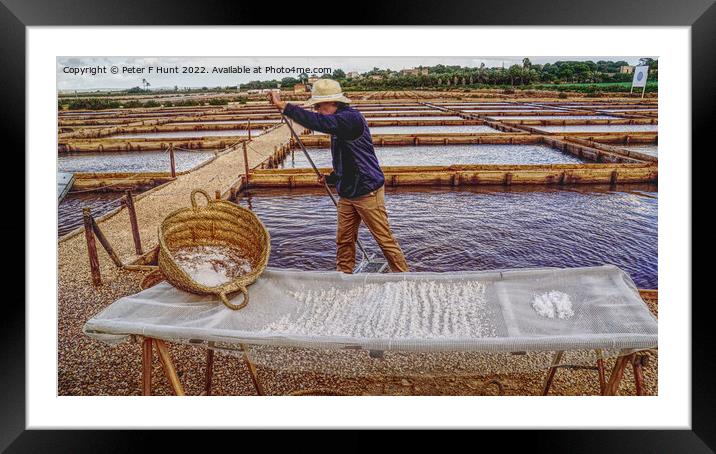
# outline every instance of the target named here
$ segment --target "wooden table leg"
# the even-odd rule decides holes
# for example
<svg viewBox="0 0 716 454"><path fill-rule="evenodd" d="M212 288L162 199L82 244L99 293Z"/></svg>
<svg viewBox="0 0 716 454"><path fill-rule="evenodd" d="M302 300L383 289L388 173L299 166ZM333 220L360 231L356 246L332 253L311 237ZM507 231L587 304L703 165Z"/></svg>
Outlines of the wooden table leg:
<svg viewBox="0 0 716 454"><path fill-rule="evenodd" d="M154 343L156 347L165 375L169 381L174 391L177 396L184 396L185 394L183 387L177 375L167 346L165 342L158 339L154 339Z"/></svg>
<svg viewBox="0 0 716 454"><path fill-rule="evenodd" d="M600 390L600 394L604 396L606 389L607 382L606 384L606 379L604 366L604 362L603 358L599 358L597 361L597 365L599 376Z"/></svg>
<svg viewBox="0 0 716 454"><path fill-rule="evenodd" d="M152 338L144 338L142 345L142 395L151 395L152 386L151 382L152 378L152 362L153 358L152 343Z"/></svg>
<svg viewBox="0 0 716 454"><path fill-rule="evenodd" d="M254 364L251 360L246 346L245 344L240 344L242 349L244 358L257 394L262 396L265 395L263 388L258 378L257 372Z"/></svg>
<svg viewBox="0 0 716 454"><path fill-rule="evenodd" d="M612 396L616 395L620 382L623 377L624 370L626 365L633 360L634 353L626 355L620 356L618 357L610 375L604 394Z"/></svg>
<svg viewBox="0 0 716 454"><path fill-rule="evenodd" d="M604 395L606 387L606 380L604 364L604 360L601 349L597 349L596 351L598 358L596 362L598 371L600 388L600 395Z"/></svg>
<svg viewBox="0 0 716 454"><path fill-rule="evenodd" d="M206 363L205 384L204 391L204 395L211 396L211 392L213 373L213 365L214 351L211 347L207 349Z"/></svg>
<svg viewBox="0 0 716 454"><path fill-rule="evenodd" d="M543 388L542 395L546 396L549 392L557 369L557 365L560 361L565 351L556 351L552 361L552 365L551 365L544 383Z"/></svg>
<svg viewBox="0 0 716 454"><path fill-rule="evenodd" d="M637 396L644 396L643 389L643 382L644 382L642 366L642 358L635 355L632 360L633 370L635 382L636 392Z"/></svg>

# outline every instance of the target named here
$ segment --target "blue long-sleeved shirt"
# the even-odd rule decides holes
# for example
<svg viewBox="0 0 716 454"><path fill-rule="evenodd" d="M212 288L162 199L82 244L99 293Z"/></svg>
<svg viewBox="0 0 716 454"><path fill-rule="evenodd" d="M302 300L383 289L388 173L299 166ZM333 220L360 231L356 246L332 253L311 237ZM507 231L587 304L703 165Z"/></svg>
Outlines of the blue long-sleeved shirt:
<svg viewBox="0 0 716 454"><path fill-rule="evenodd" d="M374 151L371 134L366 120L360 112L348 106L341 106L334 114L326 115L315 113L292 104L287 104L284 109L283 114L307 128L331 135L331 147L333 171L326 181L335 185L340 197L352 198L361 196L378 189L384 184L385 178Z"/></svg>

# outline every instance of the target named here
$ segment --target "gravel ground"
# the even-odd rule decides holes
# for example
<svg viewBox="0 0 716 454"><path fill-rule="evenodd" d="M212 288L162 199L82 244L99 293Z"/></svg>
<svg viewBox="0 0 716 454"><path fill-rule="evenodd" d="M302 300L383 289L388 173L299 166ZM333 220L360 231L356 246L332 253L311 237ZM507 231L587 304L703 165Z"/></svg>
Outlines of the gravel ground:
<svg viewBox="0 0 716 454"><path fill-rule="evenodd" d="M130 341L111 347L82 335L82 327L85 321L120 297L140 291L140 282L149 273L118 270L98 244L103 285L95 289L91 283L84 235L76 235L58 243L58 395L139 395L141 391L141 345ZM379 375L361 373L355 362L339 363L333 368L312 370L304 356L280 361L257 350L258 372L267 394L285 394L302 390L325 388L352 395L464 395L497 394L497 385L484 385L487 380L498 379L507 395L540 395L545 370L530 370L529 364L543 364L544 356L533 359L525 356L520 372L496 371L486 374L485 370L495 369L481 357L459 357L453 362L459 370L453 375L438 367L444 357L425 354L419 356L432 367L401 372L400 368L406 361L397 361L398 368L382 367ZM145 251L157 244L157 226L172 210L189 205L189 193L195 188L202 188L211 194L216 190L226 189L243 171L242 152L239 148L157 190L136 203L141 235ZM219 352L215 355L213 395L254 395L255 391L246 366L240 356ZM203 389L205 358L203 348L186 344L168 344L178 373L188 394L199 394ZM551 395L598 395L597 373L593 370L559 369L554 380ZM123 211L100 223L100 227L125 263L135 258L127 213ZM250 165L255 166L272 153L275 146L284 143L289 137L287 128L282 126L253 140L250 149ZM655 354L645 371L645 395L656 395L658 362ZM153 371L155 395L172 394L155 354ZM635 395L632 370L627 368L619 392L624 395ZM389 351L385 360L367 358L367 352L349 352L354 355L362 355L357 364L372 364L383 360L392 365ZM657 315L657 301L650 301L648 306ZM614 365L614 359L606 360L608 370Z"/></svg>

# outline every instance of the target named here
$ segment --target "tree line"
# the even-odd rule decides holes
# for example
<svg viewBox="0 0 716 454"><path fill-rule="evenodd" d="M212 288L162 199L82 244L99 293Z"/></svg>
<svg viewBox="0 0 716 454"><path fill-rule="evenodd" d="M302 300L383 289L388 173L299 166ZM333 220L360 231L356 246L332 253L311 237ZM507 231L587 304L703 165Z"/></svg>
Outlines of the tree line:
<svg viewBox="0 0 716 454"><path fill-rule="evenodd" d="M592 84L630 82L634 75L620 72L620 67L630 65L625 61L561 61L543 64L533 64L528 58L524 58L521 65L515 64L505 68L501 67L487 68L483 62L478 68L450 65L420 66L420 70L427 69L427 74L412 74L386 69L374 68L356 78L349 78L341 68L321 77L338 80L345 89L355 90L405 89L463 87L478 88L494 86L501 87L525 87L541 85L566 84ZM257 80L242 84L241 89L289 88L299 83L305 83L310 76L304 73L296 77L286 77L279 80L261 81ZM649 80L658 80L658 60L642 57L638 65L648 65L650 69Z"/></svg>

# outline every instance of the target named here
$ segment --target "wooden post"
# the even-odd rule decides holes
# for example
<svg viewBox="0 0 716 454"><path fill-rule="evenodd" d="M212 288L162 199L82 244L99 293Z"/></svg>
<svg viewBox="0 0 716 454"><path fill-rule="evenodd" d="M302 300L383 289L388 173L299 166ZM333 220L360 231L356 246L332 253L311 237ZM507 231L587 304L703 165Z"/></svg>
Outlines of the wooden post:
<svg viewBox="0 0 716 454"><path fill-rule="evenodd" d="M173 144L171 143L170 142L169 147L170 160L171 174L172 178L176 178L175 158Z"/></svg>
<svg viewBox="0 0 716 454"><path fill-rule="evenodd" d="M265 395L263 388L259 380L256 368L254 364L249 355L247 348L245 344L240 344L243 353L244 359L250 374L253 383L257 393L257 395Z"/></svg>
<svg viewBox="0 0 716 454"><path fill-rule="evenodd" d="M213 373L213 365L214 351L210 344L208 350L207 348L206 365L205 382L204 395L211 396L211 392Z"/></svg>
<svg viewBox="0 0 716 454"><path fill-rule="evenodd" d="M170 356L167 346L164 341L157 339L153 339L161 362L166 376L174 392L178 396L184 396L185 394L183 387L178 377Z"/></svg>
<svg viewBox="0 0 716 454"><path fill-rule="evenodd" d="M249 117L247 122L248 138L249 142L252 139L251 134L251 118Z"/></svg>
<svg viewBox="0 0 716 454"><path fill-rule="evenodd" d="M127 207L129 215L135 248L135 251L138 256L143 254L136 213L133 197L131 190L126 190L126 194L124 200L123 200Z"/></svg>
<svg viewBox="0 0 716 454"><path fill-rule="evenodd" d="M604 362L602 358L601 358L597 360L597 365L599 377L600 387L600 394L604 396L606 389L606 384L607 386L604 367Z"/></svg>
<svg viewBox="0 0 716 454"><path fill-rule="evenodd" d="M598 356L597 362L597 366L599 378L600 388L600 394L603 395L605 394L606 386L606 381L604 365L604 361L601 349L597 349L596 352Z"/></svg>
<svg viewBox="0 0 716 454"><path fill-rule="evenodd" d="M564 351L557 351L554 356L552 362L551 366L548 372L547 376L543 385L542 395L546 396L549 392L559 363L563 355Z"/></svg>
<svg viewBox="0 0 716 454"><path fill-rule="evenodd" d="M643 379L642 361L642 357L635 355L632 361L633 369L635 384L636 392L637 396L643 396L643 385L644 377Z"/></svg>
<svg viewBox="0 0 716 454"><path fill-rule="evenodd" d="M615 395L619 387L620 382L623 376L625 366L633 359L634 353L629 355L624 355L618 357L610 375L608 382L605 389L605 395L609 395L611 396Z"/></svg>
<svg viewBox="0 0 716 454"><path fill-rule="evenodd" d="M93 226L90 208L85 207L83 210L83 216L86 240L92 279L94 285L101 285L101 277L98 257L93 229Z"/></svg>
<svg viewBox="0 0 716 454"><path fill-rule="evenodd" d="M615 185L617 183L618 177L618 172L617 170L613 170L610 175L610 183L611 185Z"/></svg>
<svg viewBox="0 0 716 454"><path fill-rule="evenodd" d="M244 170L244 173L246 182L246 186L248 189L249 183L249 165L247 151L247 145L245 141L242 145L243 145Z"/></svg>
<svg viewBox="0 0 716 454"><path fill-rule="evenodd" d="M151 395L152 363L153 356L152 343L152 338L144 338L142 345L142 383L143 395Z"/></svg>
<svg viewBox="0 0 716 454"><path fill-rule="evenodd" d="M92 223L92 227L95 235L110 257L117 267L122 267L123 265L121 261L111 246L109 242L97 224L93 217L90 217Z"/></svg>

